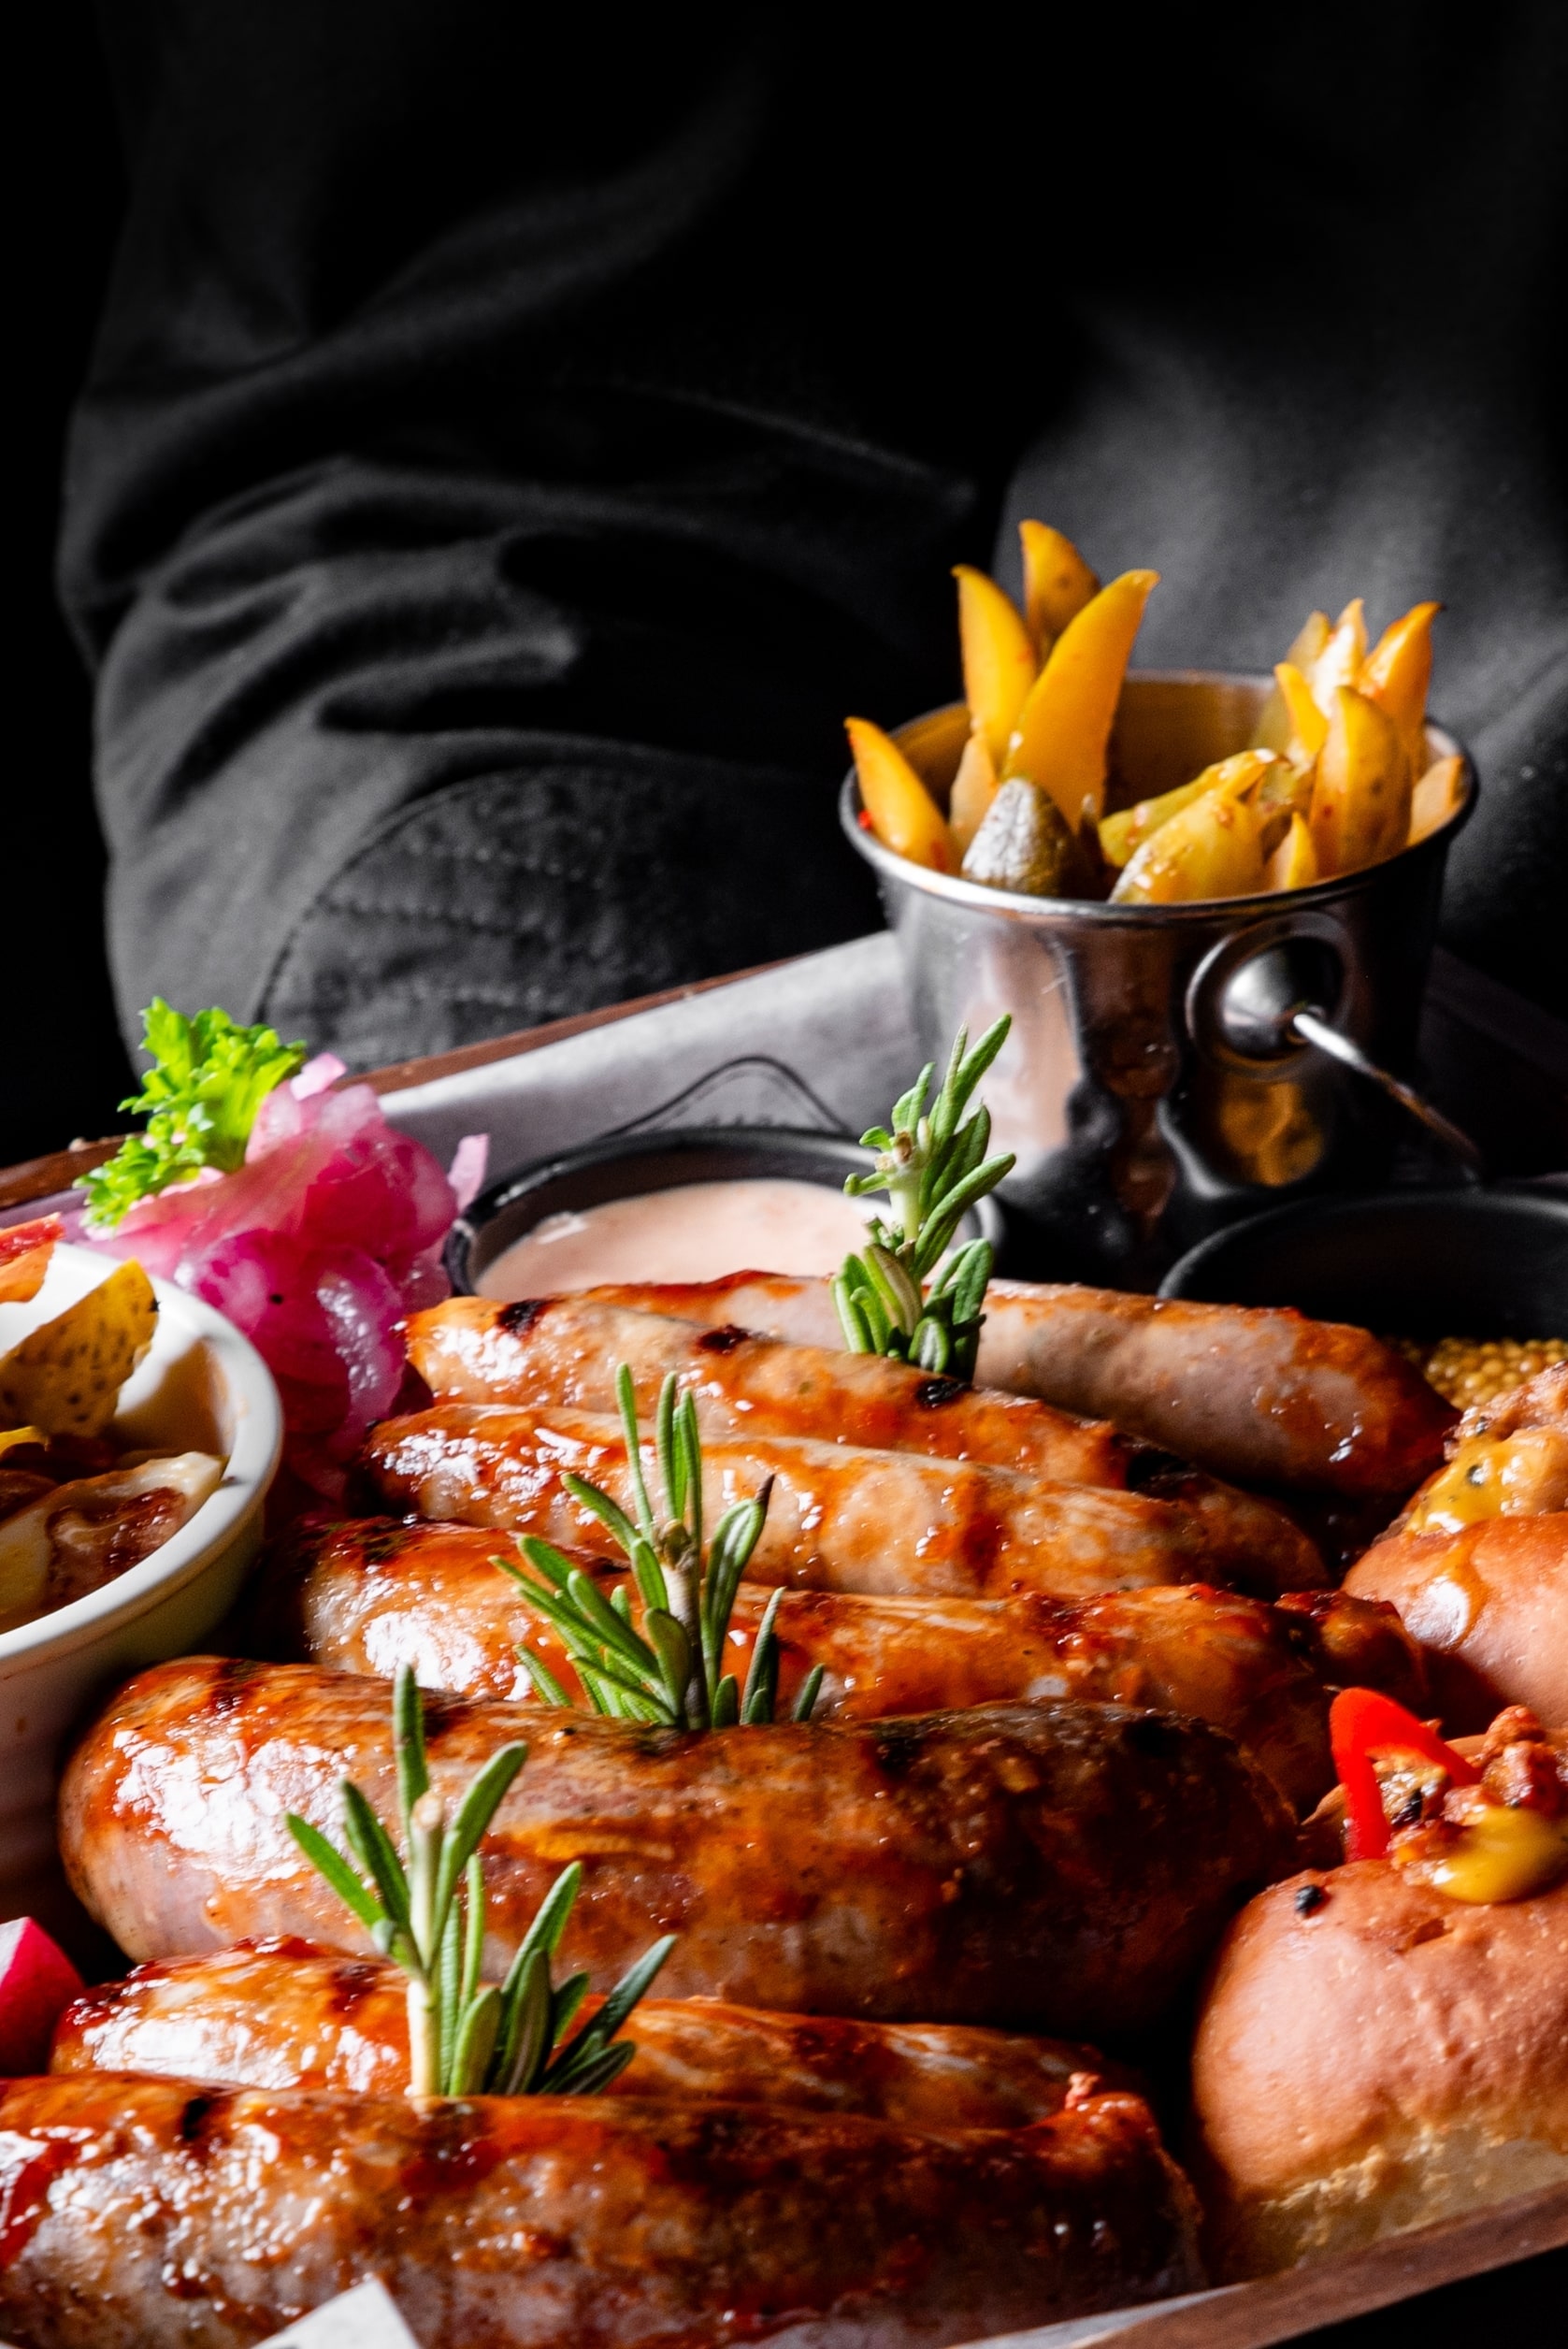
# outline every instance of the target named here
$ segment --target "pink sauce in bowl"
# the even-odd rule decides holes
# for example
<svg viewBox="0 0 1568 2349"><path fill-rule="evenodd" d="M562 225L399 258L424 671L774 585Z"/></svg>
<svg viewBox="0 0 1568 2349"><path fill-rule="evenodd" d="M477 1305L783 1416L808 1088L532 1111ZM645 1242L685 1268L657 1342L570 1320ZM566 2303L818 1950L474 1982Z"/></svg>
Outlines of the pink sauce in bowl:
<svg viewBox="0 0 1568 2349"><path fill-rule="evenodd" d="M886 1202L852 1200L824 1183L776 1176L698 1182L635 1194L547 1216L487 1263L474 1283L480 1294L503 1301L585 1289L603 1282L697 1282L755 1267L788 1275L827 1275L837 1271L846 1254L865 1244L867 1214Z"/></svg>

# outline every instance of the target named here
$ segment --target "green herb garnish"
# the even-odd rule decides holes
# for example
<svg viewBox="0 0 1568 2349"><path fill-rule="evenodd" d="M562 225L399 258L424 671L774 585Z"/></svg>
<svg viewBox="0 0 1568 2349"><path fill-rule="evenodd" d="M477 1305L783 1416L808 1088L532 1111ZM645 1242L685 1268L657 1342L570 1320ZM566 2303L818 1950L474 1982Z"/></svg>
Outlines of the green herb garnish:
<svg viewBox="0 0 1568 2349"><path fill-rule="evenodd" d="M860 1139L875 1155L873 1169L845 1180L846 1195L887 1192L892 1212L870 1221L871 1245L847 1258L831 1286L848 1349L905 1360L932 1374L973 1378L985 1292L994 1267L994 1249L983 1237L957 1250L928 1294L924 1284L953 1239L963 1214L1000 1182L1016 1162L1012 1153L986 1158L991 1118L983 1104L965 1121L964 1111L980 1078L997 1058L1011 1028L1010 1015L1002 1015L970 1050L966 1029L957 1030L940 1093L928 1116L925 1104L935 1064L928 1064L891 1113L891 1131L872 1127Z"/></svg>
<svg viewBox="0 0 1568 2349"><path fill-rule="evenodd" d="M550 1973L582 1880L581 1865L568 1866L551 1887L499 1987L478 1982L485 1928L485 1891L478 1846L527 1755L522 1742L504 1747L477 1773L452 1817L430 1785L425 1755L423 1699L410 1668L404 1665L394 1684L393 1719L403 1840L401 1857L360 1789L345 1778L340 1786L344 1837L362 1875L314 1825L291 1812L285 1821L297 1845L370 1935L378 1951L407 1972L411 2095L592 2094L607 2088L633 2058L636 2045L613 2037L654 1981L676 1937L662 1938L630 1968L588 2023L563 2043L590 1983L581 1971L554 1987Z"/></svg>
<svg viewBox="0 0 1568 2349"><path fill-rule="evenodd" d="M270 1026L241 1027L216 1006L188 1018L156 997L144 1013L145 1048L153 1058L141 1092L121 1102L120 1108L148 1115L146 1131L127 1137L114 1156L77 1185L87 1192L89 1224L99 1231L114 1227L133 1205L207 1166L229 1173L240 1166L257 1113L265 1097L300 1067L308 1052L304 1044L284 1045Z"/></svg>
<svg viewBox="0 0 1568 2349"><path fill-rule="evenodd" d="M752 1500L736 1503L722 1515L704 1551L700 1444L693 1396L677 1397L673 1373L663 1382L655 1419L655 1448L664 1505L663 1520L656 1522L642 1472L632 1374L624 1362L617 1371L616 1388L637 1512L636 1523L600 1489L570 1474L562 1480L574 1498L604 1525L630 1564L643 1607L640 1629L632 1624L629 1597L624 1585L608 1599L582 1568L538 1536L519 1536L518 1549L544 1580L538 1582L505 1557L495 1560L562 1638L592 1707L601 1714L695 1730L770 1723L775 1719L780 1657L774 1623L783 1591L774 1591L760 1625L744 1690L721 1666L736 1591L764 1526L772 1479ZM555 1706L573 1702L541 1660L522 1647L518 1654L540 1696ZM824 1675L819 1664L807 1676L793 1709L793 1720L809 1721Z"/></svg>

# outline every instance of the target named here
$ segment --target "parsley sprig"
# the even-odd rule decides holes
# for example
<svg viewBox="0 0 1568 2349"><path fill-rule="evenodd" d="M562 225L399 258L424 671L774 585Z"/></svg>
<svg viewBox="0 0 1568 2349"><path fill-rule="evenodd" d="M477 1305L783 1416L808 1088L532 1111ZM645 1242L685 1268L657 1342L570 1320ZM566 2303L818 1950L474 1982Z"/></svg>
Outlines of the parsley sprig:
<svg viewBox="0 0 1568 2349"><path fill-rule="evenodd" d="M626 1973L587 2024L567 2039L590 1983L585 1972L553 1985L552 1968L581 1883L582 1865L573 1863L556 1879L518 1949L503 1984L480 1984L487 1905L479 1845L527 1755L524 1743L506 1745L478 1772L452 1815L431 1788L425 1751L423 1699L410 1667L404 1665L394 1682L393 1719L403 1846L400 1855L361 1789L346 1779L340 1784L342 1829L354 1866L313 1823L292 1812L285 1823L300 1849L368 1933L379 1952L407 1973L411 2096L590 2094L605 2090L634 2057L635 2043L614 2038L674 1947L674 1935L658 1940Z"/></svg>
<svg viewBox="0 0 1568 2349"><path fill-rule="evenodd" d="M1000 1181L1016 1162L1012 1152L986 1158L991 1118L983 1103L966 1119L963 1114L981 1077L998 1057L1011 1027L1010 1015L1002 1015L970 1049L966 1029L957 1030L942 1087L928 1115L925 1105L935 1065L930 1062L891 1112L891 1130L874 1126L860 1140L875 1155L872 1169L845 1179L846 1195L889 1194L890 1214L870 1219L870 1246L847 1257L831 1286L848 1349L903 1359L931 1373L972 1379L983 1315L981 1308L995 1260L991 1243L980 1237L956 1252L928 1294L924 1284L949 1246L964 1213Z"/></svg>
<svg viewBox="0 0 1568 2349"><path fill-rule="evenodd" d="M156 997L143 1014L145 1048L153 1059L140 1092L121 1102L121 1108L148 1115L146 1131L127 1137L114 1156L79 1183L87 1194L89 1226L101 1231L114 1227L133 1205L207 1166L229 1173L240 1166L257 1113L266 1096L302 1065L308 1048L302 1044L284 1045L269 1026L242 1027L216 1006L188 1018Z"/></svg>
<svg viewBox="0 0 1568 2349"><path fill-rule="evenodd" d="M630 1564L642 1607L640 1628L634 1626L628 1592L622 1585L608 1599L582 1567L538 1536L521 1535L517 1546L539 1581L504 1556L494 1561L518 1583L526 1602L560 1635L593 1708L606 1715L698 1730L768 1723L775 1719L780 1663L775 1621L783 1591L773 1592L759 1628L744 1689L721 1666L737 1589L764 1527L771 1487L770 1477L753 1499L733 1504L719 1520L704 1549L701 1448L693 1396L678 1396L674 1374L664 1380L655 1415L655 1450L664 1510L656 1520L642 1470L634 1384L628 1364L617 1371L616 1387L636 1510L636 1522L601 1489L570 1474L562 1480L574 1498L604 1525ZM573 1700L540 1659L525 1646L518 1653L541 1698L567 1707ZM819 1664L806 1677L792 1712L797 1722L809 1721L824 1675Z"/></svg>

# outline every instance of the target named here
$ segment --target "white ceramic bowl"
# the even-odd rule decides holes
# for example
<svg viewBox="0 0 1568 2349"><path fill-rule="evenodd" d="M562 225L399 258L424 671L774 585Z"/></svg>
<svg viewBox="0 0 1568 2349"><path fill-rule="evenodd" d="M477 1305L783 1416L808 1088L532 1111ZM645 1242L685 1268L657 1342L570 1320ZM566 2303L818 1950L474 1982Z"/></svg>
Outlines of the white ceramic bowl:
<svg viewBox="0 0 1568 2349"><path fill-rule="evenodd" d="M123 1391L114 1428L129 1446L217 1453L228 1463L220 1486L169 1541L106 1586L50 1614L0 1634L0 1918L36 1906L34 1888L56 1870L55 1798L60 1762L71 1734L112 1684L150 1663L199 1648L231 1607L261 1539L263 1503L280 1459L282 1428L280 1401L270 1373L252 1344L210 1306L162 1280L153 1283L160 1309L154 1344ZM37 1298L25 1305L0 1305L0 1353L108 1276L114 1261L86 1247L61 1245Z"/></svg>

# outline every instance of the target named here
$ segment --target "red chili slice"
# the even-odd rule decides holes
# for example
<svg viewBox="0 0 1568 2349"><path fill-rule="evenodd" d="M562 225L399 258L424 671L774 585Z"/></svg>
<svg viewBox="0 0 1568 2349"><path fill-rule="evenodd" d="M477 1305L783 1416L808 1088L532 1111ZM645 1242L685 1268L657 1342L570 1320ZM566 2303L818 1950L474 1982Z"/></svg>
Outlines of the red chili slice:
<svg viewBox="0 0 1568 2349"><path fill-rule="evenodd" d="M1346 1819L1345 1857L1352 1861L1384 1856L1390 1835L1372 1756L1378 1751L1410 1751L1443 1767L1454 1786L1478 1783L1480 1772L1416 1716L1379 1691L1355 1687L1338 1694L1330 1710L1330 1736L1336 1771L1345 1795Z"/></svg>

